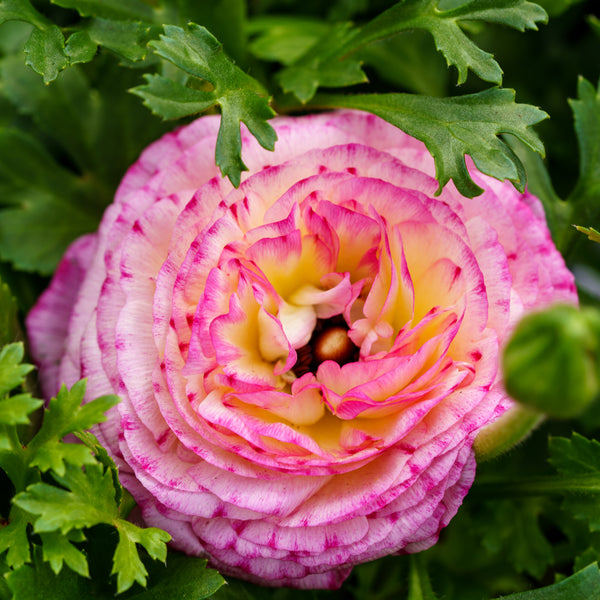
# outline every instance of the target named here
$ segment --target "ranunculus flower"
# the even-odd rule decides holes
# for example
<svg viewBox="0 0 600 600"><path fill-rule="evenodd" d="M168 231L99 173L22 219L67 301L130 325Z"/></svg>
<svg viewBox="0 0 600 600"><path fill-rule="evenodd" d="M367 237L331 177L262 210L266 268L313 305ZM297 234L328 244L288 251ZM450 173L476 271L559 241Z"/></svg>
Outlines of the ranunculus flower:
<svg viewBox="0 0 600 600"><path fill-rule="evenodd" d="M213 165L219 116L203 117L152 144L127 173L96 234L81 237L68 250L50 286L28 317L28 329L46 395L55 394L59 383L88 377L88 397L116 392L123 400L95 432L119 465L122 482L138 502L146 524L164 528L173 536L173 546L190 554L207 556L222 572L265 584L301 587L338 587L354 565L392 553L416 552L430 547L456 512L475 476L473 441L479 430L510 407L499 377L499 351L515 321L525 310L558 301L576 303L573 279L551 241L538 199L470 169L484 194L466 200L449 184L437 198L433 159L422 144L374 116L352 111L273 120L279 139L274 153L263 150L249 134L243 133L244 160L249 170L236 190Z"/></svg>

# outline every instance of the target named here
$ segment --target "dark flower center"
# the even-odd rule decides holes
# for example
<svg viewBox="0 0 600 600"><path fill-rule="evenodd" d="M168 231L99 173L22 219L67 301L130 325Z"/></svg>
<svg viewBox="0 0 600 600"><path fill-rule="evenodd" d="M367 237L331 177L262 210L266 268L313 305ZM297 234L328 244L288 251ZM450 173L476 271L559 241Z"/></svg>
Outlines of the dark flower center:
<svg viewBox="0 0 600 600"><path fill-rule="evenodd" d="M294 374L299 377L309 372L316 373L319 365L326 360L332 360L341 365L358 360L359 348L348 338L348 328L343 318L339 317L318 320L309 343L297 350L297 361L293 369Z"/></svg>

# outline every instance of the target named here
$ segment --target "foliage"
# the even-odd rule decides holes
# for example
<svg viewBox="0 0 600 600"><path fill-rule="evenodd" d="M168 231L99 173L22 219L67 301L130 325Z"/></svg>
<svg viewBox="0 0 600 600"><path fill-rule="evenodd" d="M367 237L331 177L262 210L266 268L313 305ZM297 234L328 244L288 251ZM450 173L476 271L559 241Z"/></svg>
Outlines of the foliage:
<svg viewBox="0 0 600 600"><path fill-rule="evenodd" d="M595 0L223 0L0 0L0 349L0 600L111 598L115 596L145 600L168 597L264 600L340 599L477 600L573 600L598 598L600 543L600 411L597 395L600 275L600 99L599 72L600 18ZM518 383L513 393L535 406L521 409L509 443L550 414L564 419L549 419L513 451L480 465L474 489L435 547L415 557L390 557L357 567L340 592L273 590L232 580L227 583L203 561L166 550L167 533L138 527L125 519L133 502L120 486L116 467L87 429L104 417L118 399L107 396L82 405L85 381L61 390L45 409L34 394L35 372L26 364L20 320L42 289L68 244L81 234L94 231L123 174L143 148L182 119L217 111L223 115L215 161L236 186L244 172L240 128L244 125L267 150L277 143L269 120L276 114L293 114L332 108L354 108L371 111L425 142L434 157L440 189L451 182L466 196L481 193L470 177L464 157L470 156L481 171L531 190L542 200L553 238L577 276L584 312L559 309L522 328L508 348L518 358L506 366L506 381ZM66 443L63 438L74 433L83 443ZM480 457L496 455L479 444Z"/></svg>

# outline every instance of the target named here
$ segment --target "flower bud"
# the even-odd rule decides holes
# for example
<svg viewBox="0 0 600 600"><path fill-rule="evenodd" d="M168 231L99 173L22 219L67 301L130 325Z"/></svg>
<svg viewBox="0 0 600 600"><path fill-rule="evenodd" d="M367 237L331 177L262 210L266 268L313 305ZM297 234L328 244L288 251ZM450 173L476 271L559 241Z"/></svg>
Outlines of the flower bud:
<svg viewBox="0 0 600 600"><path fill-rule="evenodd" d="M598 343L600 332L600 313L591 309L580 310L572 306L558 305L548 310L528 315L517 326L504 352L503 362L506 391L516 400L555 418L569 418L577 416L585 410L599 393Z"/></svg>

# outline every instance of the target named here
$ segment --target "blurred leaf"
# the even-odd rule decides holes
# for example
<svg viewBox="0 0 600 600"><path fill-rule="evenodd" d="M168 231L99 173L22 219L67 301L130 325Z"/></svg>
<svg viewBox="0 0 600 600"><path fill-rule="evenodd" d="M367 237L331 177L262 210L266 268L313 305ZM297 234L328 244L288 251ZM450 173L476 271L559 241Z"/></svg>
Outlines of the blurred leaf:
<svg viewBox="0 0 600 600"><path fill-rule="evenodd" d="M398 88L417 93L437 97L445 95L449 77L447 68L443 59L435 49L427 33L415 30L370 44L358 51L357 56L364 61L365 65L373 68L380 78Z"/></svg>
<svg viewBox="0 0 600 600"><path fill-rule="evenodd" d="M144 103L154 112L166 118L173 115L181 116L192 114L216 104L221 107L222 118L216 148L216 162L224 176L229 177L234 185L239 185L241 171L247 170L241 159L241 138L239 124L244 122L263 147L272 150L276 139L275 131L266 121L275 115L269 105L262 86L254 79L236 67L223 51L222 45L204 28L191 23L188 32L176 26L165 26L165 35L150 44L158 55L171 62L191 76L211 83L215 89L207 91L194 90L190 92L185 87L162 76L147 75L148 85L136 87L131 91L144 99Z"/></svg>
<svg viewBox="0 0 600 600"><path fill-rule="evenodd" d="M591 531L600 531L600 442L588 439L574 431L571 439L555 437L549 440L550 457L549 461L565 479L565 490L573 489L574 493L566 497L563 506L577 518L587 520Z"/></svg>
<svg viewBox="0 0 600 600"><path fill-rule="evenodd" d="M280 62L284 65L289 65L297 60L326 33L331 29L329 24L317 19L309 19L298 16L265 16L251 20L248 26L248 33L254 37L249 47L252 53L257 57L263 60Z"/></svg>
<svg viewBox="0 0 600 600"><path fill-rule="evenodd" d="M0 23L10 20L21 20L36 25L36 27L42 27L48 24L48 22L38 11L34 9L29 0L0 0Z"/></svg>
<svg viewBox="0 0 600 600"><path fill-rule="evenodd" d="M578 572L564 580L556 584L535 590L500 597L498 600L600 600L600 571L597 564L593 564Z"/></svg>
<svg viewBox="0 0 600 600"><path fill-rule="evenodd" d="M340 49L345 47L355 34L349 23L335 25L328 31L295 62L280 72L277 77L284 92L293 92L298 99L304 103L311 99L319 87L342 87L366 82L367 78L361 67L360 61L356 59L341 60Z"/></svg>
<svg viewBox="0 0 600 600"><path fill-rule="evenodd" d="M65 52L65 41L62 32L58 26L54 25L50 25L45 30L37 29L33 30L30 37L25 46L25 50L27 57L26 63L33 68L33 70L43 76L44 83L48 83L55 80L61 70L63 70L68 64L68 58Z"/></svg>
<svg viewBox="0 0 600 600"><path fill-rule="evenodd" d="M81 16L88 16L99 17L104 19L127 20L151 20L153 16L153 12L150 6L141 0L51 0L53 4L66 8L71 8L78 11Z"/></svg>
<svg viewBox="0 0 600 600"><path fill-rule="evenodd" d="M355 108L372 112L425 143L435 160L439 192L451 178L462 195L473 197L483 191L471 180L464 159L465 155L470 155L479 170L498 179L510 179L518 189L523 190L526 176L519 158L497 136L503 133L511 133L540 154L544 151L542 143L530 127L547 117L544 112L530 105L515 104L513 90L493 88L480 93L451 98L435 98L405 94L391 94L344 96L317 96L314 101L315 106Z"/></svg>
<svg viewBox="0 0 600 600"><path fill-rule="evenodd" d="M430 580L426 566L421 555L411 555L409 582L409 591L407 600L436 600L436 596L432 589Z"/></svg>
<svg viewBox="0 0 600 600"><path fill-rule="evenodd" d="M81 234L96 229L98 219L83 201L85 188L76 177L57 164L41 145L32 137L18 130L0 129L0 187L3 202L7 202L0 212L0 254L3 259L11 261L20 269L48 273L52 272L68 244Z"/></svg>
<svg viewBox="0 0 600 600"><path fill-rule="evenodd" d="M0 279L0 347L10 343L15 342L19 331L19 327L17 319L17 304L8 285Z"/></svg>

